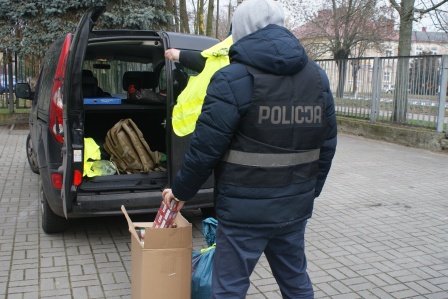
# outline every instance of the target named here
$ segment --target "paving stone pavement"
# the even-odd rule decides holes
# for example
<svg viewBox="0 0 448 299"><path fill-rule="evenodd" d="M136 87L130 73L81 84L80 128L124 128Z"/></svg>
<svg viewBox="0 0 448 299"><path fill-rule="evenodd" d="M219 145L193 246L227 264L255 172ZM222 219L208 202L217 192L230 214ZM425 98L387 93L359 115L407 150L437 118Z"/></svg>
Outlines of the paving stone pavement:
<svg viewBox="0 0 448 299"><path fill-rule="evenodd" d="M337 154L323 193L316 201L314 214L307 227L306 240L309 273L315 289L315 298L448 298L448 155L416 149L340 134ZM25 144L27 131L11 130L5 126L0 129L0 298L130 298L130 237L124 217L108 217L71 220L69 229L63 234L46 235L41 229L39 203L39 176L31 172L26 161ZM253 274L247 298L282 298L264 256L262 256ZM198 211L183 211L184 215L194 226L194 250L206 246L201 231L202 214Z"/></svg>

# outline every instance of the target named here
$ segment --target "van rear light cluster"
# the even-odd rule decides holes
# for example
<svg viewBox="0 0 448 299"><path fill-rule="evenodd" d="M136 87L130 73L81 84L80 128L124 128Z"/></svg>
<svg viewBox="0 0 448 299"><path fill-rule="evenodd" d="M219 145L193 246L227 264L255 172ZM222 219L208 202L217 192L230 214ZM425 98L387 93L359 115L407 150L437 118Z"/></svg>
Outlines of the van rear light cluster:
<svg viewBox="0 0 448 299"><path fill-rule="evenodd" d="M63 178L62 174L57 173L53 173L51 176L51 179L53 188L57 189L61 189L62 187L63 182Z"/></svg>
<svg viewBox="0 0 448 299"><path fill-rule="evenodd" d="M82 179L83 175L80 170L76 170L74 171L73 184L74 186L78 186L82 183Z"/></svg>
<svg viewBox="0 0 448 299"><path fill-rule="evenodd" d="M63 184L63 175L59 173L53 173L51 176L51 180L53 188L57 189L61 189ZM78 186L82 183L82 179L83 175L80 170L75 170L73 173L73 184L74 186Z"/></svg>
<svg viewBox="0 0 448 299"><path fill-rule="evenodd" d="M68 55L72 38L72 34L68 34L66 37L61 50L54 79L53 87L51 96L50 107L49 124L49 128L52 134L59 143L63 143L64 134L63 121L63 91L67 60Z"/></svg>
<svg viewBox="0 0 448 299"><path fill-rule="evenodd" d="M63 109L62 96L61 85L54 92L51 100L50 109L50 115L49 126L52 133L58 142L61 143L63 142ZM58 82L55 82L55 86Z"/></svg>

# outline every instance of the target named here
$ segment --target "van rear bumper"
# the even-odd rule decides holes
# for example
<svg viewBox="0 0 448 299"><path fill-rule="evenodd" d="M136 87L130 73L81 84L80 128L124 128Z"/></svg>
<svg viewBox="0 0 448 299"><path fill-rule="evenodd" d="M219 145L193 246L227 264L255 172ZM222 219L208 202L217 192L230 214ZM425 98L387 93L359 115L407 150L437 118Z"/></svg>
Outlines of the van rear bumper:
<svg viewBox="0 0 448 299"><path fill-rule="evenodd" d="M129 214L154 213L158 211L162 200L162 191L149 191L147 192L112 192L99 194L87 193L78 193L76 202L74 203L72 211L67 217L72 218L113 215L118 215L122 214L121 209L121 205L124 205ZM214 206L213 195L213 188L201 189L196 196L185 204L184 208L205 208Z"/></svg>

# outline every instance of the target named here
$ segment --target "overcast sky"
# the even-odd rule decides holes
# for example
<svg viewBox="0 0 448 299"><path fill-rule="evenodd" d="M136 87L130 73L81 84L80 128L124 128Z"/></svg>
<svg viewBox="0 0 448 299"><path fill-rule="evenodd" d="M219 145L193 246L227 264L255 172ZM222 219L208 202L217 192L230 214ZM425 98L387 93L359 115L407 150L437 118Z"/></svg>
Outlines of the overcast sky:
<svg viewBox="0 0 448 299"><path fill-rule="evenodd" d="M413 31L421 31L422 27L426 27L428 31L440 31L434 26L433 21L429 15L428 15L420 21L414 22L413 27ZM417 8L426 8L432 6L431 2L437 3L441 0L415 0ZM220 10L227 11L227 6L228 8L229 3L235 7L237 3L237 0L220 0ZM319 7L319 2L328 0L302 0L303 5L309 5L310 7L317 8ZM448 19L448 2L439 8L445 11L445 15ZM390 2L387 0L383 0L383 3L390 6ZM397 2L401 2L400 0ZM296 0L289 0L294 1ZM398 22L398 15L397 20ZM282 2L282 0L279 1Z"/></svg>

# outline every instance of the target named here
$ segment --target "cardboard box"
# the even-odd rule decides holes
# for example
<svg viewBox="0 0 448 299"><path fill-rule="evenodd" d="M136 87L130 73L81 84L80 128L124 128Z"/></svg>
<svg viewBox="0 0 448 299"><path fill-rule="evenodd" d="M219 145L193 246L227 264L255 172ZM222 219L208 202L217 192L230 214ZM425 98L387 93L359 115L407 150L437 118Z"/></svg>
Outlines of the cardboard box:
<svg viewBox="0 0 448 299"><path fill-rule="evenodd" d="M124 206L120 207L128 222L129 230L131 234L131 290L133 299L142 298L149 299L153 298L162 299L189 299L191 295L191 273L192 251L192 225L178 212L175 222L177 226L176 228L154 228L152 222L132 222ZM135 228L145 228L145 235L143 245L140 241Z"/></svg>

